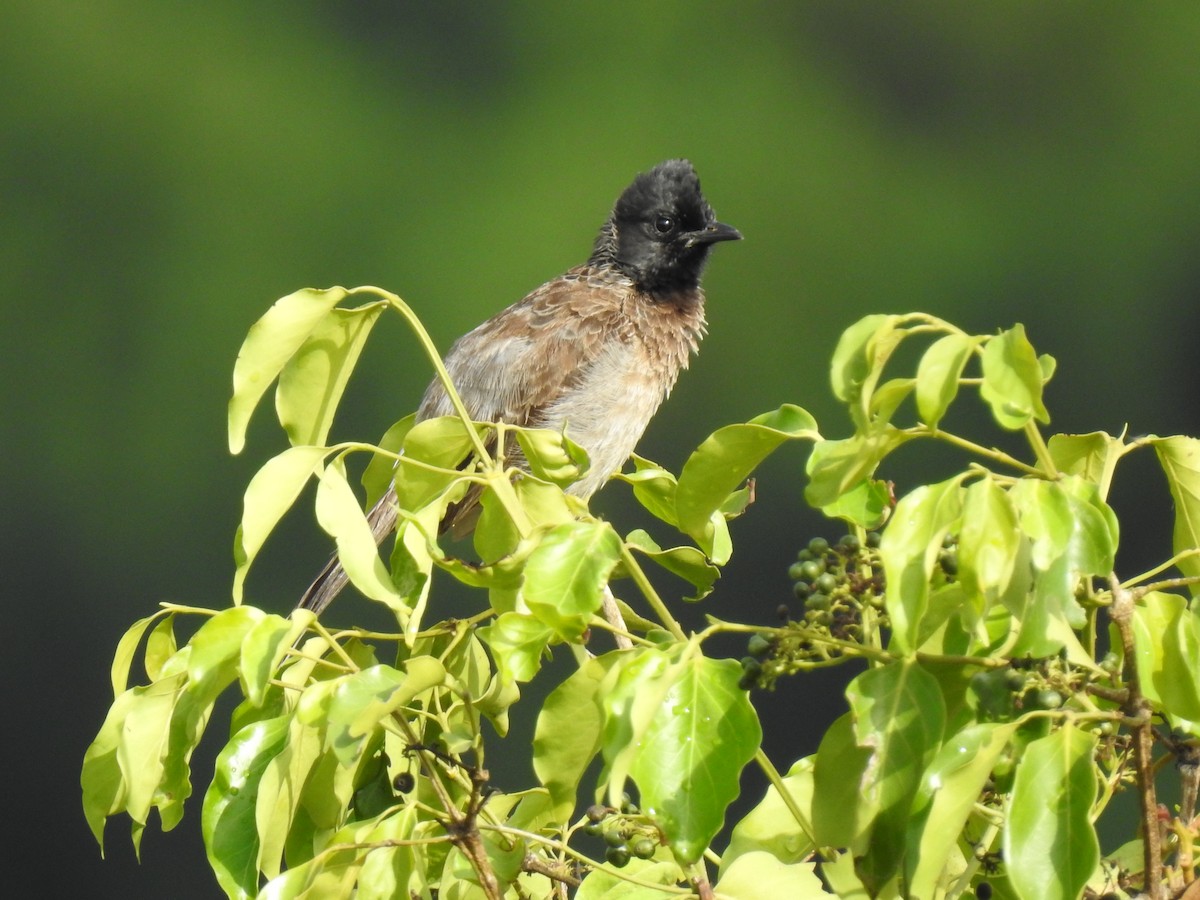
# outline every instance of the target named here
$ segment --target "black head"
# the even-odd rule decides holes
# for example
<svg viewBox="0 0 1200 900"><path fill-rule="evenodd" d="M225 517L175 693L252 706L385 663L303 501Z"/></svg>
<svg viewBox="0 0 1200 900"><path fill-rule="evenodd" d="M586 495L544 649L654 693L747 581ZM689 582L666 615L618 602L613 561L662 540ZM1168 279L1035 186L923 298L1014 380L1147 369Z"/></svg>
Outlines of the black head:
<svg viewBox="0 0 1200 900"><path fill-rule="evenodd" d="M640 174L620 197L597 239L590 263L611 265L634 280L643 290L652 293L667 293L696 288L712 245L720 241L741 239L741 234L736 229L717 221L714 212L702 195L699 180L690 162L679 159L663 162L648 172Z"/></svg>

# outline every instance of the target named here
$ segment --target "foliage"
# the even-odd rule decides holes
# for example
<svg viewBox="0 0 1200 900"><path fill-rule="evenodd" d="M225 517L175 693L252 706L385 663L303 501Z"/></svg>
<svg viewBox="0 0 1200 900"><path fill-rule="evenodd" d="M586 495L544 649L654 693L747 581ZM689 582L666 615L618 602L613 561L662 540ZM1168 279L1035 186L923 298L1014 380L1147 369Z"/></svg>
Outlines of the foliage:
<svg viewBox="0 0 1200 900"><path fill-rule="evenodd" d="M235 548L234 606L219 611L168 605L129 628L111 668L115 700L83 763L84 812L99 842L108 816L127 812L136 846L154 808L165 831L178 823L191 790L189 761L220 694L236 682L242 696L202 806L202 828L215 877L229 897L653 897L695 893L703 897L1045 897L1179 895L1190 880L1200 714L1200 619L1181 589L1195 584L1200 526L1200 443L1191 438L1042 434L1053 359L1037 355L1019 325L994 335L971 335L926 314L868 316L845 331L831 362L833 392L849 411L855 433L828 441L805 410L789 405L716 432L691 454L678 476L641 457L620 478L653 516L685 539L674 547L640 529L623 536L562 491L588 464L565 435L469 421L456 396L457 417L396 423L378 444L326 444L335 409L372 324L390 308L406 317L444 383L449 379L423 329L397 296L368 288L301 291L279 301L250 331L237 362L229 414L231 449L239 452L252 411L274 381L277 414L292 446L265 464L248 486ZM686 634L670 610L708 595L732 551L727 523L753 500L747 478L769 453L791 441L811 442L806 499L850 528L841 540L812 539L789 570L797 597L774 627L710 619L702 632ZM285 619L241 603L247 574L272 529L311 479L317 482L315 510L355 587L396 614L396 633L331 630L304 611ZM762 751L754 690L794 690L791 677L854 659L868 664L846 689L847 712L826 731L818 752L780 774ZM1125 455L1153 447L1176 503L1175 555L1153 571L1123 581L1114 572L1119 522L1105 498ZM578 664L538 709L531 763L539 783L505 794L490 785L484 720L502 740L522 685L540 677L542 660L562 644ZM920 438L948 443L969 458L962 471L896 498L875 472L891 452ZM977 392L1001 429L1025 436L1028 461L940 427L962 391ZM379 556L345 465L355 453L368 458L362 480L369 505L395 480L401 518L387 563ZM470 560L451 555L436 539L445 510L471 490L483 498ZM772 784L723 849L713 847L744 766L754 760ZM430 590L435 568L487 594L475 616L438 619ZM1095 826L1127 786L1135 783L1141 823L1117 822L1130 841L1102 856ZM1157 805L1154 752L1176 756L1185 789L1175 816ZM749 654L740 663L706 655L713 636L747 634ZM622 622L598 614L611 583L631 587ZM646 569L658 566L684 583L677 600L656 592ZM912 340L921 352L914 375L894 375L896 350ZM127 688L130 667L142 644L147 684ZM203 621L181 648L174 627L184 617ZM486 448L510 448L513 431L528 468ZM632 645L603 653L605 631Z"/></svg>

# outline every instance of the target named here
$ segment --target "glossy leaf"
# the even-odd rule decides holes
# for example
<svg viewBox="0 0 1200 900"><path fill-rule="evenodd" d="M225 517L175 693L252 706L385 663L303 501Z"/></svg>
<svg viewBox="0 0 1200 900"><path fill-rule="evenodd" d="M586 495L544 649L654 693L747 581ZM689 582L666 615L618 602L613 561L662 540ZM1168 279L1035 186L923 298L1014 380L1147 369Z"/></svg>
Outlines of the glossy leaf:
<svg viewBox="0 0 1200 900"><path fill-rule="evenodd" d="M395 608L403 608L404 604L378 554L376 542L363 510L346 479L344 467L339 460L326 466L320 477L315 504L318 524L336 540L338 558L351 583L366 596Z"/></svg>
<svg viewBox="0 0 1200 900"><path fill-rule="evenodd" d="M831 382L835 397L847 404L857 429L861 432L867 430L869 423L868 409L874 388L885 364L905 333L897 328L902 318L894 315L868 315L843 332L835 349L831 364Z"/></svg>
<svg viewBox="0 0 1200 900"><path fill-rule="evenodd" d="M290 359L338 303L350 294L341 287L327 290L301 290L280 299L251 327L238 354L233 376L233 394L229 404L228 417L229 446L232 453L239 454L244 446L246 429L252 414L262 396Z"/></svg>
<svg viewBox="0 0 1200 900"><path fill-rule="evenodd" d="M289 648L315 617L308 610L295 610L290 620L276 615L267 615L249 630L240 648L241 658L239 670L243 691L249 701L255 705L262 705L271 678L275 677L278 667Z"/></svg>
<svg viewBox="0 0 1200 900"><path fill-rule="evenodd" d="M921 777L908 826L906 865L909 895L915 900L934 897L947 860L951 858L967 821L993 769L1018 727L1016 723L1002 724L974 724L948 738Z"/></svg>
<svg viewBox="0 0 1200 900"><path fill-rule="evenodd" d="M1094 432L1086 434L1058 434L1051 436L1047 443L1051 457L1060 472L1079 476L1098 484L1113 461L1112 457L1121 447L1122 441L1103 432Z"/></svg>
<svg viewBox="0 0 1200 900"><path fill-rule="evenodd" d="M241 603L244 583L250 567L269 535L282 517L292 506L308 481L319 468L328 451L321 447L293 447L274 457L261 467L249 484L243 498L243 517L235 536L234 555L236 566L233 587L234 603Z"/></svg>
<svg viewBox="0 0 1200 900"><path fill-rule="evenodd" d="M127 786L118 758L118 750L122 743L124 724L132 707L138 703L138 696L131 688L118 695L109 709L103 724L85 753L80 780L84 813L93 835L103 853L104 841L104 826L106 818L125 809Z"/></svg>
<svg viewBox="0 0 1200 900"><path fill-rule="evenodd" d="M289 716L283 716L253 723L235 734L218 755L212 781L206 794L202 811L201 828L209 861L220 886L229 898L249 898L257 895L258 873L256 863L259 841L255 825L255 812L260 781L264 768L281 750L287 735Z"/></svg>
<svg viewBox="0 0 1200 900"><path fill-rule="evenodd" d="M1094 736L1067 723L1062 728L1029 744L1017 766L1009 814L1004 826L1004 856L1010 881L1021 900L1068 900L1079 896L1099 860L1099 844L1090 818L1098 787L1091 757L1097 741Z"/></svg>
<svg viewBox="0 0 1200 900"><path fill-rule="evenodd" d="M346 386L372 328L388 305L386 301L378 301L353 309L333 309L319 321L301 345L285 364L279 376L275 400L277 415L293 446L324 445Z"/></svg>
<svg viewBox="0 0 1200 900"><path fill-rule="evenodd" d="M812 812L813 837L821 846L842 847L857 845L868 832L876 810L873 804L864 803L860 789L873 755L872 748L859 746L855 733L853 715L847 712L834 721L824 733L814 760Z"/></svg>
<svg viewBox="0 0 1200 900"><path fill-rule="evenodd" d="M118 642L110 672L111 681L114 697L121 695L126 689L128 682L128 676L132 661L142 637L148 627L162 616L169 614L164 610L135 621L122 636Z"/></svg>
<svg viewBox="0 0 1200 900"><path fill-rule="evenodd" d="M1174 504L1175 514L1173 534L1173 549L1176 554L1200 547L1200 441L1195 438L1176 436L1155 441L1154 446L1167 481ZM1194 554L1179 560L1178 567L1186 576L1195 577L1200 575L1200 554ZM1194 595L1200 591L1200 587L1192 585L1190 589Z"/></svg>
<svg viewBox="0 0 1200 900"><path fill-rule="evenodd" d="M983 382L981 388L981 396L990 406L996 420L1002 427L1012 430L1020 430L1032 419L1046 424L1050 418L1042 400L1043 386L1043 371L1033 348L1026 337L1023 325L1018 325L989 339L985 345L982 357Z"/></svg>
<svg viewBox="0 0 1200 900"><path fill-rule="evenodd" d="M604 718L599 699L600 687L617 657L614 652L600 657L587 659L580 668L549 694L538 716L533 743L533 768L540 781L548 789L553 805L552 819L557 822L567 822L575 807L577 790L584 774L600 749Z"/></svg>
<svg viewBox="0 0 1200 900"><path fill-rule="evenodd" d="M1138 669L1143 691L1162 711L1171 716L1195 722L1200 721L1200 671L1195 663L1200 657L1200 622L1181 595L1151 591L1135 608L1132 622Z"/></svg>
<svg viewBox="0 0 1200 900"><path fill-rule="evenodd" d="M602 589L620 559L621 540L608 524L596 521L576 521L559 525L548 532L530 555L525 567L524 598L531 613L563 640L577 640L588 626L591 615L599 609Z"/></svg>
<svg viewBox="0 0 1200 900"><path fill-rule="evenodd" d="M489 625L479 629L479 636L491 649L502 677L507 681L526 682L533 678L540 667L542 655L556 635L551 628L533 616L510 611L502 613Z"/></svg>
<svg viewBox="0 0 1200 900"><path fill-rule="evenodd" d="M722 875L715 887L717 896L731 900L756 900L767 897L789 898L789 900L829 900L830 895L824 891L822 882L815 872L815 862L786 863L763 851L752 851L737 858Z"/></svg>
<svg viewBox="0 0 1200 900"><path fill-rule="evenodd" d="M963 491L961 522L959 529L957 553L961 582L967 591L989 604L1004 593L1011 579L1021 537L1017 527L1017 516L1007 493L990 478L984 478L972 484Z"/></svg>
<svg viewBox="0 0 1200 900"><path fill-rule="evenodd" d="M682 469L676 492L676 507L680 529L694 538L706 552L712 555L711 537L707 534L710 519L762 461L784 442L797 439L820 440L815 421L809 413L797 406L786 404L777 409L753 418L747 423L727 426L717 430L692 453Z"/></svg>
<svg viewBox="0 0 1200 900"><path fill-rule="evenodd" d="M773 785L769 785L762 800L734 826L728 846L722 855L720 871L722 879L738 859L747 854L766 853L781 863L789 865L802 862L815 848L778 791ZM806 757L796 762L782 780L789 796L795 801L808 823L812 823L812 808L814 788L814 757Z"/></svg>
<svg viewBox="0 0 1200 900"><path fill-rule="evenodd" d="M415 414L411 414L392 425L379 440L376 446L387 453L374 453L365 468L360 480L366 494L365 508L371 508L384 496L392 482L398 462L394 457L386 454L396 454L402 450L404 441L415 422Z"/></svg>
<svg viewBox="0 0 1200 900"><path fill-rule="evenodd" d="M670 896L662 891L645 887L622 876L636 877L640 881L651 885L672 886L681 878L680 868L674 861L642 860L634 858L618 873L606 865L594 870L585 877L574 896L574 900L648 900Z"/></svg>
<svg viewBox="0 0 1200 900"><path fill-rule="evenodd" d="M887 606L893 628L892 644L902 653L912 652L918 644L921 622L927 608L930 578L942 547L943 538L958 522L962 508L961 479L966 476L960 475L939 483L920 486L898 502L881 541L880 552L887 584Z"/></svg>
<svg viewBox="0 0 1200 900"><path fill-rule="evenodd" d="M515 430L516 439L534 476L565 488L584 475L590 465L586 450L574 442L564 433L546 429L519 428Z"/></svg>
<svg viewBox="0 0 1200 900"><path fill-rule="evenodd" d="M888 424L881 429L847 439L834 441L820 441L814 445L806 466L809 482L805 490L805 499L812 506L828 511L847 493L859 489L863 482L871 477L884 457L910 440L910 436Z"/></svg>
<svg viewBox="0 0 1200 900"><path fill-rule="evenodd" d="M956 396L964 368L978 342L975 338L955 332L938 339L925 351L918 365L916 380L916 403L921 420L931 428L935 428Z"/></svg>
<svg viewBox="0 0 1200 900"><path fill-rule="evenodd" d="M678 517L676 511L676 502L677 480L672 473L651 461L634 454L632 458L635 468L634 473L619 473L614 477L631 485L636 499L646 509L657 518L674 527L678 527Z"/></svg>
<svg viewBox="0 0 1200 900"><path fill-rule="evenodd" d="M366 737L386 718L424 692L444 682L448 675L441 661L428 656L419 656L406 661L402 672L390 666L376 665L339 679L330 699L326 719L326 746L331 747L342 766L349 766L357 759Z"/></svg>
<svg viewBox="0 0 1200 900"><path fill-rule="evenodd" d="M326 683L317 683L306 688L300 696L296 713L289 719L286 739L279 753L267 762L261 775L255 807L255 828L260 841L256 856L255 865L268 879L279 875L285 843L301 803L304 788L322 752L321 730L313 725L324 719L333 687Z"/></svg>
<svg viewBox="0 0 1200 900"><path fill-rule="evenodd" d="M924 772L940 748L946 712L938 681L915 662L903 662L868 670L855 678L845 692L854 716L854 731L858 745L873 752L861 784L858 808L871 814L860 817L860 821L873 820L865 847L861 841L854 846L857 872L869 889L878 890L890 880L904 862L909 815Z"/></svg>
<svg viewBox="0 0 1200 900"><path fill-rule="evenodd" d="M714 583L720 576L720 569L711 563L705 555L695 547L683 546L663 550L644 530L638 529L626 536L626 542L630 548L648 557L668 571L686 580L696 588L696 595L686 598L691 601L698 601L710 594Z"/></svg>
<svg viewBox="0 0 1200 900"><path fill-rule="evenodd" d="M147 639L144 661L147 677L152 681L158 680L166 669L168 661L175 655L178 649L174 631L175 614L171 613L160 620L151 631Z"/></svg>
<svg viewBox="0 0 1200 900"><path fill-rule="evenodd" d="M737 797L740 772L759 747L762 730L745 691L738 687L742 669L734 660L711 660L695 652L685 652L675 664L655 674L661 683L652 687L652 694L662 698L643 729L635 730L639 737L629 760L629 774L637 784L643 809L661 829L677 859L684 865L696 862L722 827L726 807Z"/></svg>
<svg viewBox="0 0 1200 900"><path fill-rule="evenodd" d="M916 380L912 378L893 378L878 386L871 398L868 410L873 429L885 423L889 423L900 405L913 391L916 385Z"/></svg>
<svg viewBox="0 0 1200 900"><path fill-rule="evenodd" d="M415 511L427 505L461 477L457 470L471 454L473 445L470 435L460 418L450 416L424 420L414 425L405 436L403 447L403 457L418 461L424 465L411 465L401 462L394 473L395 486L400 508Z"/></svg>

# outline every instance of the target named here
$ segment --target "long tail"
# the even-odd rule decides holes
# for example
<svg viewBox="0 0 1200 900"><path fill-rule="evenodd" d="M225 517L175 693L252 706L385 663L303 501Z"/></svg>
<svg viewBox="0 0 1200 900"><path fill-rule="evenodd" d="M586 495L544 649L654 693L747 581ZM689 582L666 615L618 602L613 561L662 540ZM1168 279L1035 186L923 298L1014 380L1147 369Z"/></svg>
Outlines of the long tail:
<svg viewBox="0 0 1200 900"><path fill-rule="evenodd" d="M335 553L305 592L297 605L297 608L312 610L318 617L346 586L349 580ZM397 518L397 499L393 485L369 512L367 517L372 529L372 533L377 545L395 529Z"/></svg>

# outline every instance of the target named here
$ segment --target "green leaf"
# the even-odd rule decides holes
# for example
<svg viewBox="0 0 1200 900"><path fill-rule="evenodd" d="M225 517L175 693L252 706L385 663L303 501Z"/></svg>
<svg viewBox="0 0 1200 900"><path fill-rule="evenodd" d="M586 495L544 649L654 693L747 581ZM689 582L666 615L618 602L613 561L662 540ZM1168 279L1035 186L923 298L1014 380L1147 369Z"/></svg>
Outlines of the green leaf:
<svg viewBox="0 0 1200 900"><path fill-rule="evenodd" d="M326 742L343 766L351 766L359 756L366 738L384 719L400 708L406 706L418 695L445 682L448 673L442 663L433 657L421 656L406 660L404 673L387 665L376 665L339 679L330 699L327 716Z"/></svg>
<svg viewBox="0 0 1200 900"><path fill-rule="evenodd" d="M852 714L847 712L834 721L822 737L814 762L812 812L813 836L821 846L840 847L854 846L867 834L875 812L874 808L861 803L860 789L873 755L872 749L858 746Z"/></svg>
<svg viewBox="0 0 1200 900"><path fill-rule="evenodd" d="M901 653L912 652L919 643L920 627L928 605L929 581L941 550L943 538L956 524L961 514L963 493L961 485L964 473L945 481L919 487L898 502L882 538L880 552L885 571L887 607L893 626L892 645Z"/></svg>
<svg viewBox="0 0 1200 900"><path fill-rule="evenodd" d="M1073 474L1098 484L1111 463L1111 457L1121 450L1122 441L1103 432L1085 434L1057 434L1050 437L1047 443L1051 457L1059 471L1065 474Z"/></svg>
<svg viewBox="0 0 1200 900"><path fill-rule="evenodd" d="M293 446L325 444L340 400L372 327L388 306L387 301L379 301L352 309L334 309L320 320L302 344L288 360L280 373L275 398L277 415Z"/></svg>
<svg viewBox="0 0 1200 900"><path fill-rule="evenodd" d="M150 685L131 689L132 701L125 707L122 729L116 749L116 757L125 787L124 807L134 824L133 838L135 849L139 846L141 833L147 822L150 809L164 780L164 759L168 751L172 717L186 682L185 673L176 673Z"/></svg>
<svg viewBox="0 0 1200 900"><path fill-rule="evenodd" d="M855 678L845 691L854 717L854 730L858 745L872 750L872 759L859 786L861 793L857 804L860 822L873 820L868 837L854 845L857 872L869 889L878 892L896 873L904 861L909 817L922 775L941 745L946 711L937 680L916 662L908 661L866 671Z"/></svg>
<svg viewBox="0 0 1200 900"><path fill-rule="evenodd" d="M661 703L642 734L631 758L629 772L638 787L642 808L663 831L676 858L685 866L696 862L721 828L726 807L737 797L739 773L759 748L762 734L758 719L745 691L737 687L743 670L735 660L711 660L696 652L685 652L684 656L661 675L665 686Z"/></svg>
<svg viewBox="0 0 1200 900"><path fill-rule="evenodd" d="M530 555L525 567L524 598L531 613L563 640L577 640L587 628L592 614L600 608L602 590L621 557L622 543L609 524L593 520L583 520L562 524L548 531Z"/></svg>
<svg viewBox="0 0 1200 900"><path fill-rule="evenodd" d="M717 896L731 900L758 900L765 897L789 898L789 900L829 900L830 895L825 892L821 880L815 872L815 863L809 862L786 863L763 851L753 851L738 857L722 875L715 887Z"/></svg>
<svg viewBox="0 0 1200 900"><path fill-rule="evenodd" d="M402 450L404 441L415 422L415 414L411 414L392 425L380 439L376 446L386 452L373 454L361 477L360 482L366 493L365 508L371 509L384 496L391 484L398 464L396 458L387 454L397 454Z"/></svg>
<svg viewBox="0 0 1200 900"><path fill-rule="evenodd" d="M1012 328L988 339L982 355L983 382L981 388L981 397L990 405L996 421L1005 429L1020 430L1032 419L1047 424L1050 418L1042 400L1043 386L1043 372L1034 349L1026 338L1023 325L1017 324Z"/></svg>
<svg viewBox="0 0 1200 900"><path fill-rule="evenodd" d="M290 359L339 302L349 295L345 289L339 287L326 290L302 290L281 298L251 327L239 351L233 374L233 394L229 404L228 417L229 446L232 453L237 454L244 448L246 430L252 414L262 396Z"/></svg>
<svg viewBox="0 0 1200 900"><path fill-rule="evenodd" d="M425 420L414 425L403 440L403 459L419 461L425 465L410 465L402 460L393 474L400 508L415 511L426 506L435 498L443 494L463 476L458 469L470 455L474 446L469 431L458 417L449 416ZM479 426L481 433L486 426Z"/></svg>
<svg viewBox="0 0 1200 900"><path fill-rule="evenodd" d="M958 541L958 558L961 582L966 590L989 605L1004 593L1011 579L1021 537L1017 527L1017 516L1007 493L989 477L974 483L963 491L962 515Z"/></svg>
<svg viewBox="0 0 1200 900"><path fill-rule="evenodd" d="M274 614L268 615L252 627L242 643L239 674L245 696L254 706L262 706L271 679L277 675L277 670L287 651L315 618L308 610L295 610L290 621Z"/></svg>
<svg viewBox="0 0 1200 900"><path fill-rule="evenodd" d="M255 812L261 776L266 766L281 750L287 735L289 715L252 723L235 734L217 757L214 774L203 804L201 828L210 865L221 887L229 898L249 898L257 895L258 873L256 863L259 841L255 825Z"/></svg>
<svg viewBox="0 0 1200 900"><path fill-rule="evenodd" d="M1177 554L1200 547L1200 439L1177 436L1156 440L1154 446L1168 483L1175 509L1173 548ZM1200 554L1194 554L1180 560L1177 565L1181 572L1188 577L1200 576ZM1193 594L1200 592L1200 586L1193 585L1189 588Z"/></svg>
<svg viewBox="0 0 1200 900"><path fill-rule="evenodd" d="M862 483L871 477L884 457L911 439L909 435L887 424L882 429L843 440L820 441L814 445L805 469L810 480L805 490L805 500L814 507L822 509L829 515L838 515L831 511L846 493L861 489Z"/></svg>
<svg viewBox="0 0 1200 900"><path fill-rule="evenodd" d="M574 896L576 900L656 900L670 895L662 891L628 881L628 877L636 877L639 881L652 885L673 886L682 878L679 866L672 861L634 859L618 872L608 865L596 869L586 876Z"/></svg>
<svg viewBox="0 0 1200 900"><path fill-rule="evenodd" d="M1010 489L1009 496L1019 516L1021 530L1032 540L1031 558L1034 565L1041 570L1046 570L1065 552L1074 530L1071 504L1067 494L1060 484L1036 478L1022 478Z"/></svg>
<svg viewBox="0 0 1200 900"><path fill-rule="evenodd" d="M110 674L114 697L120 696L126 689L132 660L142 636L152 622L169 614L165 609L150 616L137 620L123 635L119 641L115 652Z"/></svg>
<svg viewBox="0 0 1200 900"><path fill-rule="evenodd" d="M1134 609L1132 623L1137 664L1143 692L1163 712L1173 718L1200 721L1200 675L1195 662L1200 658L1200 624L1182 596L1158 591L1148 593Z"/></svg>
<svg viewBox="0 0 1200 900"><path fill-rule="evenodd" d="M480 628L478 633L491 649L502 677L506 681L526 682L532 679L540 667L542 655L555 636L554 631L544 623L530 615L509 611L498 616L491 625Z"/></svg>
<svg viewBox="0 0 1200 900"><path fill-rule="evenodd" d="M821 511L828 517L840 519L869 531L878 528L884 523L891 508L891 492L887 482L871 479L866 479L839 495L836 500L821 507Z"/></svg>
<svg viewBox="0 0 1200 900"><path fill-rule="evenodd" d="M933 897L942 878L946 863L952 856L968 819L994 767L1018 727L1016 723L1000 724L972 724L948 739L922 775L908 826L906 865L908 892L911 897Z"/></svg>
<svg viewBox="0 0 1200 900"><path fill-rule="evenodd" d="M678 526L675 497L677 488L677 480L672 473L651 461L634 454L631 458L635 467L634 473L618 473L614 477L631 485L635 497L641 505L657 518L674 527Z"/></svg>
<svg viewBox="0 0 1200 900"><path fill-rule="evenodd" d="M843 332L835 349L831 364L831 382L835 397L847 404L853 421L860 432L868 430L870 419L868 412L874 388L887 361L907 332L897 327L902 320L901 316L876 314L864 317Z"/></svg>
<svg viewBox="0 0 1200 900"><path fill-rule="evenodd" d="M365 596L394 608L403 608L404 604L378 554L376 542L365 514L347 481L343 463L336 459L325 467L321 475L316 496L315 509L319 525L336 540L338 558L350 581Z"/></svg>
<svg viewBox="0 0 1200 900"><path fill-rule="evenodd" d="M234 603L241 603L244 583L250 567L269 535L281 518L292 506L309 479L319 467L328 451L320 447L293 447L274 457L261 467L252 479L244 495L242 521L236 533L234 545L234 555L236 566L233 587Z"/></svg>
<svg viewBox="0 0 1200 900"><path fill-rule="evenodd" d="M916 381L916 402L921 421L935 429L959 390L959 382L966 364L978 343L978 339L958 332L946 335L934 342L924 353L918 365Z"/></svg>
<svg viewBox="0 0 1200 900"><path fill-rule="evenodd" d="M712 540L709 530L710 519L757 466L783 442L796 439L821 440L815 422L809 413L797 406L786 404L775 410L758 416L746 423L727 426L717 430L693 452L683 467L677 487L675 501L680 529L698 542L702 549L712 555Z"/></svg>
<svg viewBox="0 0 1200 900"><path fill-rule="evenodd" d="M1004 855L1010 882L1021 900L1068 900L1079 896L1099 861L1099 844L1090 819L1097 788L1092 756L1097 738L1067 723L1058 730L1029 744L1016 768L1009 815L1004 826Z"/></svg>
<svg viewBox="0 0 1200 900"><path fill-rule="evenodd" d="M748 854L757 855L765 852L779 862L789 865L802 862L816 848L801 830L799 824L777 789L772 785L767 788L764 798L734 826L728 847L722 855L720 871L723 880L731 867L740 857ZM811 823L814 786L814 757L806 757L796 762L782 781L788 793Z"/></svg>
<svg viewBox="0 0 1200 900"><path fill-rule="evenodd" d="M893 378L878 387L872 396L869 407L870 420L873 428L877 428L881 425L890 422L897 409L912 392L916 385L916 380L912 378Z"/></svg>
<svg viewBox="0 0 1200 900"><path fill-rule="evenodd" d="M630 548L651 558L659 565L691 583L697 590L696 596L685 598L690 601L699 601L711 593L713 584L720 576L720 569L709 561L701 551L694 547L684 546L664 550L643 530L637 529L626 536L626 543Z"/></svg>
<svg viewBox="0 0 1200 900"><path fill-rule="evenodd" d="M587 471L590 463L585 449L569 439L565 433L546 429L516 428L514 434L534 476L564 488L576 481Z"/></svg>
<svg viewBox="0 0 1200 900"><path fill-rule="evenodd" d="M261 775L255 809L255 827L260 841L254 865L269 879L279 875L284 846L300 805L305 786L322 753L322 733L315 725L324 719L334 685L327 682L316 682L304 689L297 702L296 714L290 718L286 739L280 752L267 762Z"/></svg>
<svg viewBox="0 0 1200 900"><path fill-rule="evenodd" d="M84 813L92 833L103 852L104 823L107 817L124 809L127 792L126 783L118 759L118 751L123 739L124 725L130 711L140 700L133 690L126 690L115 698L97 735L85 753L80 780Z"/></svg>
<svg viewBox="0 0 1200 900"><path fill-rule="evenodd" d="M586 659L580 668L549 694L538 716L533 743L533 767L541 784L546 787L554 804L551 819L559 824L570 820L576 804L576 792L584 774L600 749L604 718L599 700L600 688L618 655L614 651L601 657Z"/></svg>
<svg viewBox="0 0 1200 900"><path fill-rule="evenodd" d="M163 618L151 631L147 641L144 659L144 664L148 678L152 681L156 681L161 677L168 662L178 650L173 627L175 616L173 612Z"/></svg>

